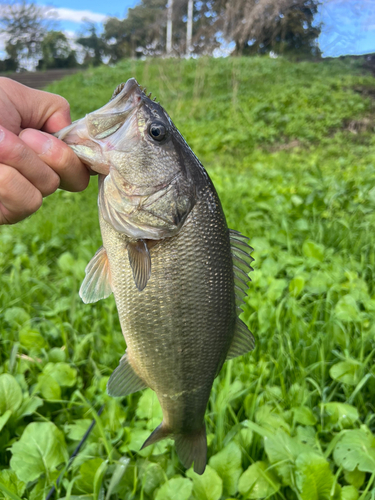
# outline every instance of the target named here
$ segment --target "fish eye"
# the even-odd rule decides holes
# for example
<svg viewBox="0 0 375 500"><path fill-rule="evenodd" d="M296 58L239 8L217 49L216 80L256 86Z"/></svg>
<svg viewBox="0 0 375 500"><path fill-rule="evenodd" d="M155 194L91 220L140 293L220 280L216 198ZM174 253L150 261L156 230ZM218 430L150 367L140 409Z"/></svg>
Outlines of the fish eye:
<svg viewBox="0 0 375 500"><path fill-rule="evenodd" d="M153 122L149 127L149 135L155 140L159 142L163 140L165 138L166 134L166 129L164 125L160 122Z"/></svg>

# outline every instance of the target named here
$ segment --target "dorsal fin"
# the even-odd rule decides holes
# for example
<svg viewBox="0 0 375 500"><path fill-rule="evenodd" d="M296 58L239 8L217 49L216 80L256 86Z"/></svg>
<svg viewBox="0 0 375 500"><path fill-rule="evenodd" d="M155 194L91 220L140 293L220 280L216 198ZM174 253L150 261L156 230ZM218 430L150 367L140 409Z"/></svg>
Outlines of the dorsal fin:
<svg viewBox="0 0 375 500"><path fill-rule="evenodd" d="M251 280L248 275L253 269L250 265L254 259L251 256L252 249L248 244L249 239L237 231L229 229L233 264L235 288L235 293L237 316L235 331L231 345L227 355L227 360L241 355L253 349L255 344L254 338L252 334L248 329L246 325L239 317L242 311L240 307L246 297L248 288L247 283Z"/></svg>
<svg viewBox="0 0 375 500"><path fill-rule="evenodd" d="M248 275L254 269L250 266L254 259L251 257L251 253L254 249L247 244L249 239L237 231L229 229L230 236L231 250L232 254L235 285L236 302L238 306L242 304L247 294L248 287L247 284L251 280Z"/></svg>
<svg viewBox="0 0 375 500"><path fill-rule="evenodd" d="M122 91L125 86L125 84L127 83L123 82L119 84L114 91L110 100L112 100Z"/></svg>

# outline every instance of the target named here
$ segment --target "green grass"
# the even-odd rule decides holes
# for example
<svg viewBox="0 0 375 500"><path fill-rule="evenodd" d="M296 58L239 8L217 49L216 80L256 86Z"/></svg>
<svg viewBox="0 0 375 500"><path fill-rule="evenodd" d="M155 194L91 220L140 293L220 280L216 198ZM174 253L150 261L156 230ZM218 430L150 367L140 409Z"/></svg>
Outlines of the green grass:
<svg viewBox="0 0 375 500"><path fill-rule="evenodd" d="M97 213L95 178L83 194L59 192L47 199L37 214L14 227L0 227L0 493L0 498L43 499L103 402L105 409L83 450L65 475L55 498L110 499L205 500L275 498L284 500L373 499L375 494L375 321L374 269L375 261L375 169L374 106L367 94L375 85L375 79L344 62L298 63L263 58L201 59L192 61L160 60L126 61L113 68L104 67L77 74L49 88L68 98L75 119L107 102L117 84L132 76L156 95L211 175L223 204L229 226L249 236L254 249L255 269L242 316L256 336L256 351L227 363L214 383L206 417L210 464L202 478L182 469L171 442L163 442L139 452L140 445L160 421L160 409L155 395L150 390L116 401L105 394L105 383L125 349L113 297L92 305L84 305L77 294L86 265L101 243Z"/></svg>

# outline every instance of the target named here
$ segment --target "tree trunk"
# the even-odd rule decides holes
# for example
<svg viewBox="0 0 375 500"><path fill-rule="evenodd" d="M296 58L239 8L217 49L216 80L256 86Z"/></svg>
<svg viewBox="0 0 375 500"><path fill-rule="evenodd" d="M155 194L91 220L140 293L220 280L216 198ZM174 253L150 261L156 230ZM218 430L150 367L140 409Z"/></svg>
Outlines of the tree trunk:
<svg viewBox="0 0 375 500"><path fill-rule="evenodd" d="M167 9L167 34L166 47L166 51L167 55L171 55L172 49L172 22L173 4L173 0L168 0Z"/></svg>
<svg viewBox="0 0 375 500"><path fill-rule="evenodd" d="M193 0L188 0L188 7L187 24L187 28L186 49L186 57L190 58L192 51L192 35L193 15L193 4L194 4Z"/></svg>

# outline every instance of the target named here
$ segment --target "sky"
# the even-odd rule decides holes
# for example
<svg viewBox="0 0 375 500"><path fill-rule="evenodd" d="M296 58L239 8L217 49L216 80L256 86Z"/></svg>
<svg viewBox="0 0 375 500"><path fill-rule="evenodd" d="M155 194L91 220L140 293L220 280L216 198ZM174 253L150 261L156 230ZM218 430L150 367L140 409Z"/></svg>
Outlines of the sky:
<svg viewBox="0 0 375 500"><path fill-rule="evenodd" d="M375 52L375 0L322 0L317 19L323 23L322 32L318 41L324 57L335 57L348 54L363 54ZM56 11L56 17L59 21L59 27L71 35L83 30L83 20L87 19L100 25L109 16L124 18L129 7L134 7L139 0L112 0L108 1L98 0L35 0L38 4L53 7ZM1 40L0 42L0 56L1 54Z"/></svg>
<svg viewBox="0 0 375 500"><path fill-rule="evenodd" d="M321 34L318 41L324 56L330 56L335 57L340 55L355 54L363 54L375 52L375 0L323 0L319 10L318 20L323 23Z"/></svg>

